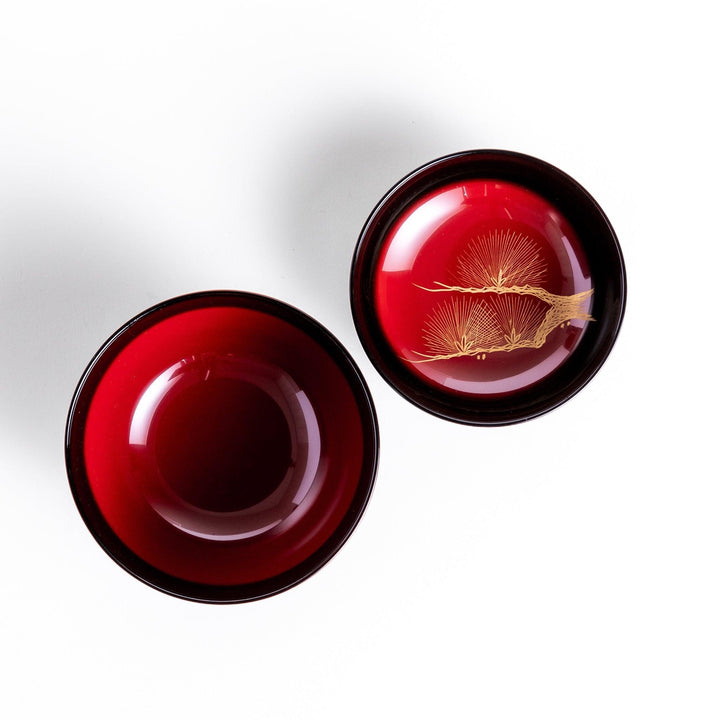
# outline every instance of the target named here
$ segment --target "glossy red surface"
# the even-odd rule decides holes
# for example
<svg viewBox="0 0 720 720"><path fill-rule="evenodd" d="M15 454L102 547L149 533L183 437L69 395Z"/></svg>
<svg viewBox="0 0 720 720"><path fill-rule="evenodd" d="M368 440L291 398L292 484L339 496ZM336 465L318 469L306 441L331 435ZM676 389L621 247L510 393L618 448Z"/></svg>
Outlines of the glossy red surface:
<svg viewBox="0 0 720 720"><path fill-rule="evenodd" d="M517 347L517 339L536 337L552 306L535 291L520 291L519 286L535 286L555 296L570 296L593 289L588 262L573 228L556 207L536 193L512 182L490 179L467 179L446 184L423 195L410 204L387 231L378 253L373 276L373 300L378 322L389 346L413 374L443 392L466 396L498 396L528 388L557 370L577 346L589 322L577 316L592 312L591 292L572 317L556 323L538 347ZM494 277L494 284L506 286L500 292L491 290L492 281L483 279L483 262L492 265L499 257L505 260L494 265L515 269L515 275ZM475 329L479 321L492 324L481 333ZM466 340L474 331L479 340Z"/></svg>
<svg viewBox="0 0 720 720"><path fill-rule="evenodd" d="M320 342L307 331L270 312L224 303L222 295L211 306L190 295L187 303L180 302L140 321L141 332L132 326L130 341L111 343L102 358L106 366L97 381L79 392L87 410L71 414L70 443L82 432L82 456L71 463L71 483L81 484L85 478L93 502L80 501L81 511L93 503L117 539L136 556L160 573L184 582L215 586L235 586L271 582L330 549L329 556L341 545L336 535L352 514L348 534L363 508L372 483L377 445L373 426L367 427L371 406L359 405L357 383Z"/></svg>

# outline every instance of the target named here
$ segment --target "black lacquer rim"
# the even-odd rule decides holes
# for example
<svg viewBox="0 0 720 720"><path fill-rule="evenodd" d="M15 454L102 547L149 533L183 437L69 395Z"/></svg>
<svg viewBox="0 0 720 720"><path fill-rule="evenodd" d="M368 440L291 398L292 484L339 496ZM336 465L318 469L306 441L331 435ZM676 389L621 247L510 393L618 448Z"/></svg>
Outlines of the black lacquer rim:
<svg viewBox="0 0 720 720"><path fill-rule="evenodd" d="M549 412L575 395L594 377L610 353L621 327L626 303L626 275L622 252L613 228L600 206L585 189L567 174L546 162L524 154L501 150L471 150L441 157L414 170L389 190L372 211L361 232L355 249L350 278L350 302L355 326L365 351L377 370L394 389L419 408L444 419L468 425L500 426L521 422ZM561 366L547 377L526 389L493 398L473 399L449 394L433 387L411 372L390 346L380 326L374 307L373 279L375 266L385 238L392 225L409 206L424 195L447 184L474 178L483 178L513 182L535 192L556 207L567 219L575 230L586 254L595 285L593 312L597 319L589 324L579 344Z"/></svg>
<svg viewBox="0 0 720 720"><path fill-rule="evenodd" d="M94 538L107 554L129 573L148 585L170 595L192 601L220 604L249 602L280 593L302 582L324 566L341 548L355 529L370 499L377 471L379 444L379 432L376 412L369 390L359 369L345 348L326 328L305 313L279 300L248 292L219 290L188 294L165 301L150 308L133 318L112 335L97 352L83 374L74 393L68 416L65 435L65 459L70 488L79 512ZM351 387L360 414L364 443L364 457L357 489L349 508L341 522L327 541L309 557L291 569L263 581L229 586L204 584L183 580L162 572L138 556L125 545L107 523L92 494L84 462L84 436L88 409L101 378L118 353L143 331L158 321L171 316L182 310L221 306L239 307L259 311L286 321L305 333L319 344L336 363Z"/></svg>

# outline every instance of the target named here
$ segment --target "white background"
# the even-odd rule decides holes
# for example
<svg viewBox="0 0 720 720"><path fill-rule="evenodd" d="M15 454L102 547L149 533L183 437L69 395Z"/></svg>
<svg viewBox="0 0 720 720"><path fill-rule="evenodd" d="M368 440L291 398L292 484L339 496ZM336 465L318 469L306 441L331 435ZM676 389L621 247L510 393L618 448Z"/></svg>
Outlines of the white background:
<svg viewBox="0 0 720 720"><path fill-rule="evenodd" d="M718 232L718 42L708 3L441 2L45 2L0 0L0 670L0 714L8 718L439 718L717 718L720 714L720 494L717 462ZM104 339L138 311L179 293L218 288L246 289L274 296L304 309L334 332L358 361L374 395L381 425L381 462L374 495L360 526L336 558L311 579L281 596L246 605L215 607L177 600L146 587L116 566L95 543L74 507L64 474L63 433L66 411L81 370ZM538 156L570 173L593 194L612 220L625 253L629 283L628 309L621 337L598 377L572 401L538 420L502 429L467 428L433 418L401 399L375 372L359 344L350 315L347 287L352 250L364 220L383 193L410 169L445 153L479 147L511 149Z"/></svg>

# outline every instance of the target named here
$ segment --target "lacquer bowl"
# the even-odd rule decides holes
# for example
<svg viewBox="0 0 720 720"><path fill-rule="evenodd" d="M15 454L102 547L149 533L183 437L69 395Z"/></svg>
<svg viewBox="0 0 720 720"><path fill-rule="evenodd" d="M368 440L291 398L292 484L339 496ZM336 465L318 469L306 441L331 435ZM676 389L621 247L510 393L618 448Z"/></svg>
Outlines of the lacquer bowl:
<svg viewBox="0 0 720 720"><path fill-rule="evenodd" d="M624 264L618 240L605 214L589 193L567 174L541 160L509 151L479 150L450 155L428 163L408 175L386 194L367 220L356 247L351 276L351 303L356 327L365 350L382 376L401 394L421 408L443 418L467 424L502 425L526 420L551 410L577 393L598 371L614 344L624 313L626 286Z"/></svg>
<svg viewBox="0 0 720 720"><path fill-rule="evenodd" d="M346 541L363 513L374 482L378 451L378 427L371 398L360 372L340 343L312 318L279 301L247 293L218 291L184 296L157 305L128 322L103 345L82 376L71 405L66 432L66 461L71 488L78 508L92 534L109 555L134 576L165 593L192 600L221 603L248 601L275 594L300 582L324 565Z"/></svg>

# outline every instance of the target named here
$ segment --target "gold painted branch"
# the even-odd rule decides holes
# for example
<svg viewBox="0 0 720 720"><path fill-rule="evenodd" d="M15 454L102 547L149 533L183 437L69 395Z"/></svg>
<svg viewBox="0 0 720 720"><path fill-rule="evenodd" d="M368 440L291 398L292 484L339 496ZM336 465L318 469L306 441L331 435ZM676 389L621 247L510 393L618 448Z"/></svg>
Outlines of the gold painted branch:
<svg viewBox="0 0 720 720"><path fill-rule="evenodd" d="M473 294L482 294L486 293L501 294L531 295L551 305L559 299L578 298L580 303L594 294L592 289L569 296L557 295L549 292L542 288L528 285L518 286L496 286L474 287L450 286L436 281L437 288L429 288L416 284L414 285L422 290L435 293L448 292L453 292Z"/></svg>
<svg viewBox="0 0 720 720"><path fill-rule="evenodd" d="M439 287L435 289L420 287L429 292L451 292L465 294L459 299L455 296L448 302L437 306L426 322L424 338L430 353L416 353L421 359L408 362L421 363L463 357L485 358L488 353L507 352L523 348L536 349L542 347L553 330L573 320L592 321L592 317L585 309L585 304L593 293L593 289L568 296L553 294L542 288L527 285L519 286L457 287L436 283ZM496 296L492 303L485 299L474 300L467 296L476 294ZM534 298L549 306L545 311ZM511 295L522 296L513 301Z"/></svg>

